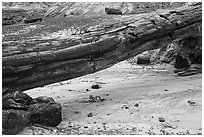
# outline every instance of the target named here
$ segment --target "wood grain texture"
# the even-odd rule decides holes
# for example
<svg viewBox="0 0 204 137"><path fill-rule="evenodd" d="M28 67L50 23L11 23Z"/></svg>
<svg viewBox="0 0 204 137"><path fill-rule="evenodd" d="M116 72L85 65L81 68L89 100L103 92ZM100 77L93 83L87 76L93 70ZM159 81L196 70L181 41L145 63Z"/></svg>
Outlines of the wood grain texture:
<svg viewBox="0 0 204 137"><path fill-rule="evenodd" d="M152 12L134 15L115 16L107 23L101 23L100 25L88 27L84 30L77 33L67 33L67 36L62 38L33 38L22 40L6 40L2 42L2 73L3 93L10 92L18 90L22 91L33 88L38 87L57 82L70 79L92 73L109 67L119 62L151 49L156 49L175 40L183 39L187 37L200 35L197 30L202 25L202 5L198 4L195 4L171 10L160 10L156 12Z"/></svg>

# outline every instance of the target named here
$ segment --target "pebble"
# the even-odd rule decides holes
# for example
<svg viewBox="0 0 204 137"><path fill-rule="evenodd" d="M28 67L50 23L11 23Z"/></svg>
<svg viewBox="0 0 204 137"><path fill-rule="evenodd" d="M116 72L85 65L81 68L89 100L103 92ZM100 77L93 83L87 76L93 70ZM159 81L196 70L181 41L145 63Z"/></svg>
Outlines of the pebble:
<svg viewBox="0 0 204 137"><path fill-rule="evenodd" d="M93 117L93 115L94 114L90 113L86 116L91 117Z"/></svg>
<svg viewBox="0 0 204 137"><path fill-rule="evenodd" d="M134 107L138 107L139 105L137 102L134 106Z"/></svg>
<svg viewBox="0 0 204 137"><path fill-rule="evenodd" d="M91 88L94 89L99 89L100 87L97 83L96 85L92 85Z"/></svg>
<svg viewBox="0 0 204 137"><path fill-rule="evenodd" d="M83 92L86 93L90 91L91 90L87 89Z"/></svg>
<svg viewBox="0 0 204 137"><path fill-rule="evenodd" d="M195 101L191 100L188 100L188 103L191 105L195 105Z"/></svg>
<svg viewBox="0 0 204 137"><path fill-rule="evenodd" d="M165 119L161 117L159 117L159 122L165 122Z"/></svg>
<svg viewBox="0 0 204 137"><path fill-rule="evenodd" d="M76 114L79 114L81 112L75 111Z"/></svg>
<svg viewBox="0 0 204 137"><path fill-rule="evenodd" d="M123 104L122 109L124 108L125 109L129 109L129 107L125 105L124 106Z"/></svg>

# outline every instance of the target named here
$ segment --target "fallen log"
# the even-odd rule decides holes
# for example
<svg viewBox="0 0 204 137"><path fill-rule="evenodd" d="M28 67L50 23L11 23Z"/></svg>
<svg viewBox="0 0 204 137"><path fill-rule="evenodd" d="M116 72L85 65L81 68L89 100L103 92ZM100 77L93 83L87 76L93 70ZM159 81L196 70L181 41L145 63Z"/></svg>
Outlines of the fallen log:
<svg viewBox="0 0 204 137"><path fill-rule="evenodd" d="M89 27L82 33L74 33L70 30L67 30L66 37L48 38L33 37L29 39L19 40L17 39L13 40L7 39L3 34L2 51L2 81L3 93L12 92L18 90L22 91L73 78L96 72L109 67L119 62L151 49L155 49L176 40L178 41L187 37L201 35L198 31L202 23L202 7L201 3L198 3L171 10L161 10L153 12L135 15L117 16L113 16L112 20L108 20L109 23L102 22L98 25L94 27ZM39 30L39 33L43 33L44 30ZM18 29L19 33L24 31ZM25 32L29 34L33 32ZM17 34L21 37L21 33Z"/></svg>

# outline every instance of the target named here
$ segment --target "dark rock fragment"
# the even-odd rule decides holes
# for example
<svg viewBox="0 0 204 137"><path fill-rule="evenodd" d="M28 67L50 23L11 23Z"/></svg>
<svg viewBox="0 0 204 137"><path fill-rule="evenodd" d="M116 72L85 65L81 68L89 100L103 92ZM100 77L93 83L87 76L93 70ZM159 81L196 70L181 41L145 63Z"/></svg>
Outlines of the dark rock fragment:
<svg viewBox="0 0 204 137"><path fill-rule="evenodd" d="M137 102L134 106L134 107L138 107L139 105Z"/></svg>
<svg viewBox="0 0 204 137"><path fill-rule="evenodd" d="M159 117L159 122L165 122L165 119L161 117Z"/></svg>
<svg viewBox="0 0 204 137"><path fill-rule="evenodd" d="M41 22L42 20L42 18L40 17L36 18L28 18L24 20L24 23L30 23Z"/></svg>
<svg viewBox="0 0 204 137"><path fill-rule="evenodd" d="M93 89L99 89L101 87L97 84L93 85L90 87Z"/></svg>
<svg viewBox="0 0 204 137"><path fill-rule="evenodd" d="M87 116L89 117L93 117L93 113L89 113Z"/></svg>
<svg viewBox="0 0 204 137"><path fill-rule="evenodd" d="M122 109L128 109L130 108L126 105L124 105L123 104Z"/></svg>
<svg viewBox="0 0 204 137"><path fill-rule="evenodd" d="M122 15L122 11L118 9L110 8L105 8L105 12L108 14L121 15Z"/></svg>
<svg viewBox="0 0 204 137"><path fill-rule="evenodd" d="M191 100L188 100L188 103L192 106L196 104L195 101Z"/></svg>
<svg viewBox="0 0 204 137"><path fill-rule="evenodd" d="M84 128L88 128L88 126L84 126Z"/></svg>

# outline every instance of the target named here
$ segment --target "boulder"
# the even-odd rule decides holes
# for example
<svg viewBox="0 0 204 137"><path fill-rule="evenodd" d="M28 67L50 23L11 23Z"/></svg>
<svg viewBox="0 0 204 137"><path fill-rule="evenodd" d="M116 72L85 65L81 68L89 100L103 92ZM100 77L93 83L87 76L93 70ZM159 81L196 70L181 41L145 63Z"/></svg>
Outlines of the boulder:
<svg viewBox="0 0 204 137"><path fill-rule="evenodd" d="M174 67L178 69L185 68L191 67L189 66L191 65L189 60L182 55L181 54L177 54L175 60L175 62Z"/></svg>
<svg viewBox="0 0 204 137"><path fill-rule="evenodd" d="M108 14L122 15L122 11L118 9L110 8L105 8L105 12Z"/></svg>
<svg viewBox="0 0 204 137"><path fill-rule="evenodd" d="M31 123L35 123L45 126L52 126L50 127L57 126L62 120L61 114L62 110L61 105L58 103L37 103L35 104L31 104L28 109L29 112L31 113L30 120Z"/></svg>
<svg viewBox="0 0 204 137"><path fill-rule="evenodd" d="M2 134L7 135L13 135L17 134L21 131L27 126L29 125L30 114L28 112L21 110L17 110L11 109L7 110L3 109L2 112Z"/></svg>
<svg viewBox="0 0 204 137"><path fill-rule="evenodd" d="M62 109L60 104L56 103L53 98L45 96L41 96L36 98L32 98L26 94L18 91L10 93L8 93L4 94L2 98L3 98L2 109L3 107L3 115L2 119L3 127L3 134L16 134L23 130L23 128L27 126L31 123L34 123L39 124L45 126L56 126L62 121L61 114Z"/></svg>
<svg viewBox="0 0 204 137"><path fill-rule="evenodd" d="M23 93L19 91L14 91L16 92L7 93L2 96L2 108L5 109L19 109L26 110L30 104L33 99L28 95L25 93Z"/></svg>

